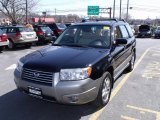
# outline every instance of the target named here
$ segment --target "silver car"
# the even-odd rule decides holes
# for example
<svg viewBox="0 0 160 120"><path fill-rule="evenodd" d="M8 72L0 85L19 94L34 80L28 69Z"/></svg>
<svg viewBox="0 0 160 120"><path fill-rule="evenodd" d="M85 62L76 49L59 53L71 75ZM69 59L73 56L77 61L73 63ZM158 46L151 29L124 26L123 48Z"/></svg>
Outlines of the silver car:
<svg viewBox="0 0 160 120"><path fill-rule="evenodd" d="M28 28L27 28L24 26L8 26L10 27L5 27L1 28L8 36L9 43L8 46L11 50L12 49L16 47L16 45L21 44L23 44L27 46L28 47L29 47L33 44L31 43L38 41L38 38L36 34L32 29Z"/></svg>

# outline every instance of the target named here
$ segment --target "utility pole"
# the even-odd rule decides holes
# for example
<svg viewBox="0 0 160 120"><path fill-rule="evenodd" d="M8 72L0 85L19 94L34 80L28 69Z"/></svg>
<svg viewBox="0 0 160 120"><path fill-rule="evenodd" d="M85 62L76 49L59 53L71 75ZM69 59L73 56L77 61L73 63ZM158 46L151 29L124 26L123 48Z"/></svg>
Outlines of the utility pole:
<svg viewBox="0 0 160 120"><path fill-rule="evenodd" d="M28 0L26 0L26 25L28 22Z"/></svg>
<svg viewBox="0 0 160 120"><path fill-rule="evenodd" d="M121 21L121 15L122 11L121 13L122 7L122 0L120 0L120 13L119 18Z"/></svg>
<svg viewBox="0 0 160 120"><path fill-rule="evenodd" d="M108 7L109 11L110 19L111 19L112 12L112 8L110 7L109 9Z"/></svg>
<svg viewBox="0 0 160 120"><path fill-rule="evenodd" d="M115 0L114 0L113 7L113 18L115 18Z"/></svg>
<svg viewBox="0 0 160 120"><path fill-rule="evenodd" d="M129 4L129 0L127 0L127 10L126 21L128 21L128 16Z"/></svg>
<svg viewBox="0 0 160 120"><path fill-rule="evenodd" d="M55 15L56 17L57 10L55 7Z"/></svg>

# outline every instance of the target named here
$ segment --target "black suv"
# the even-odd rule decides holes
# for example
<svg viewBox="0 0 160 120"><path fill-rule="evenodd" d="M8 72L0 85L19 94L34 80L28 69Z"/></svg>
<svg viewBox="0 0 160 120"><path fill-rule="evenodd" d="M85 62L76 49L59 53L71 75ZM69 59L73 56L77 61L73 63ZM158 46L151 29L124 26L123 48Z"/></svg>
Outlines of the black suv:
<svg viewBox="0 0 160 120"><path fill-rule="evenodd" d="M152 35L151 28L149 25L142 25L140 26L139 27L138 36L136 37L144 38L145 37L149 37L149 39Z"/></svg>
<svg viewBox="0 0 160 120"><path fill-rule="evenodd" d="M58 38L52 46L48 46L44 48L27 55L19 60L17 67L14 73L15 77L15 82L19 90L29 95L44 99L56 101L61 103L76 104L84 104L93 101L99 106L103 106L107 104L110 98L111 90L116 79L124 70L132 71L133 69L136 56L136 40L128 23L123 21L113 20L106 20L108 21L87 22L79 23L72 25L65 30Z"/></svg>

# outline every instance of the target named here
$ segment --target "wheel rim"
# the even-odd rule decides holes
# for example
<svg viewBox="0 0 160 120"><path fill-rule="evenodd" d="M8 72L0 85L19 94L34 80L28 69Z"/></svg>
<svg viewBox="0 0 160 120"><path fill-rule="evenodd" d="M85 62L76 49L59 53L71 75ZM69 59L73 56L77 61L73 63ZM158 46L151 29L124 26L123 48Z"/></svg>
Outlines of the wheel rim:
<svg viewBox="0 0 160 120"><path fill-rule="evenodd" d="M8 46L11 50L13 47L13 43L9 41L9 44Z"/></svg>
<svg viewBox="0 0 160 120"><path fill-rule="evenodd" d="M135 57L133 53L131 61L131 67L133 70L134 67Z"/></svg>
<svg viewBox="0 0 160 120"><path fill-rule="evenodd" d="M111 86L110 88L110 79L107 77L104 81L103 85L102 94L102 99L105 104L108 100L110 95Z"/></svg>

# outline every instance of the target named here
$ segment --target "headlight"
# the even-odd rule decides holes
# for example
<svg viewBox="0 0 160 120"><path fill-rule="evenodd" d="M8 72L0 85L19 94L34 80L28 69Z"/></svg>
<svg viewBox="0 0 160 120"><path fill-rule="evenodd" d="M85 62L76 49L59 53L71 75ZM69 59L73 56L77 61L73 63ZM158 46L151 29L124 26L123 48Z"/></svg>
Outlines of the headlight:
<svg viewBox="0 0 160 120"><path fill-rule="evenodd" d="M16 69L20 72L21 72L23 67L23 63L19 60L17 64L17 68Z"/></svg>
<svg viewBox="0 0 160 120"><path fill-rule="evenodd" d="M88 68L83 68L69 69L62 69L60 72L60 80L82 80L87 78L90 77L92 70L92 68L90 67L86 67Z"/></svg>

